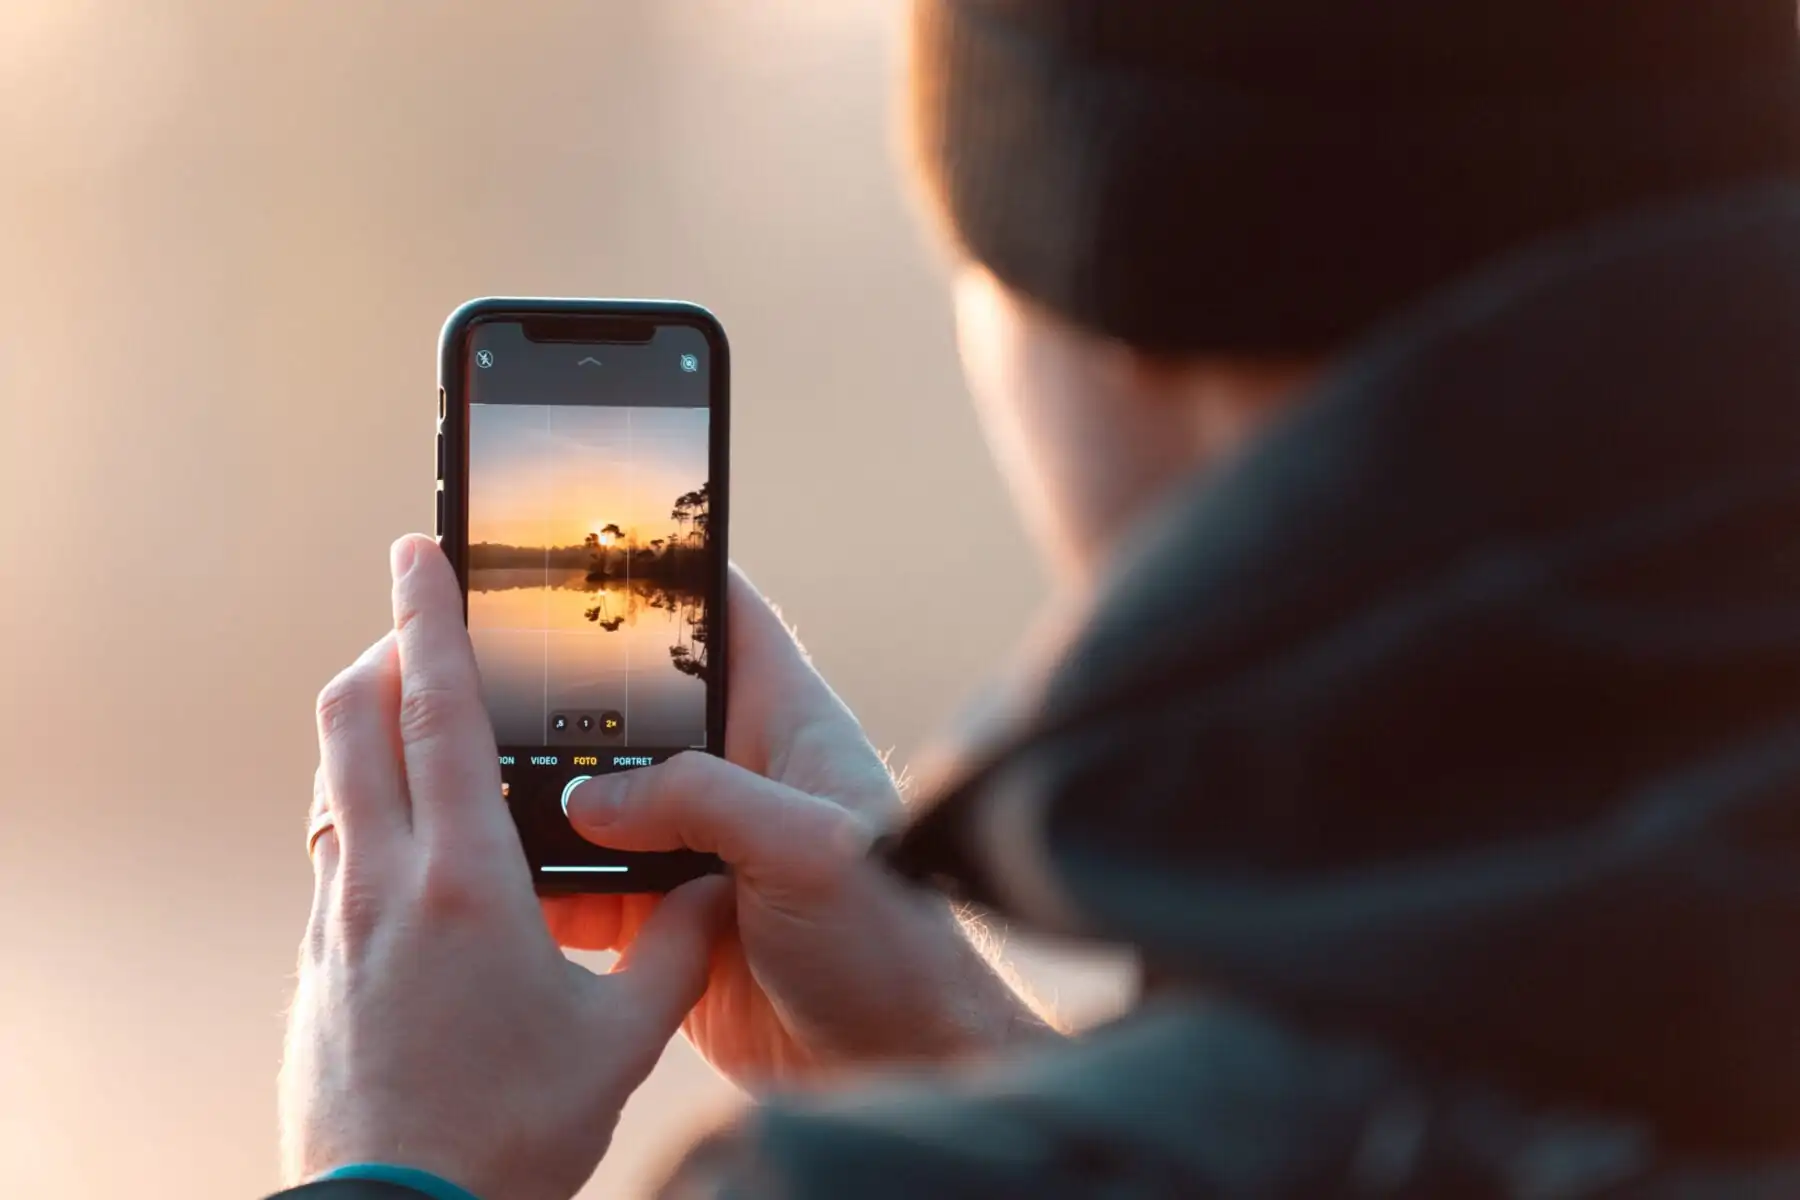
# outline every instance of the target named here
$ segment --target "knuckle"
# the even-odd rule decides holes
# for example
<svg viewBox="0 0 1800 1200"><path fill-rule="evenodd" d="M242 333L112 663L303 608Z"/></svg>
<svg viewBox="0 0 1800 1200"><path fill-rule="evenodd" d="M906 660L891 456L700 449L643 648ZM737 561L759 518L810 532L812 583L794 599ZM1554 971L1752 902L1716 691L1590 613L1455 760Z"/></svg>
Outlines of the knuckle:
<svg viewBox="0 0 1800 1200"><path fill-rule="evenodd" d="M434 922L460 922L472 916L483 903L483 890L475 874L449 856L440 853L432 855L427 861L421 874L418 902L423 917Z"/></svg>
<svg viewBox="0 0 1800 1200"><path fill-rule="evenodd" d="M394 600L394 616L395 630L397 634L406 634L416 624L422 614L422 610L410 588L396 588Z"/></svg>
<svg viewBox="0 0 1800 1200"><path fill-rule="evenodd" d="M820 801L791 813L777 841L791 850L785 862L796 885L816 892L837 894L867 870L866 851L859 852L859 848L866 847L869 836L854 816L827 802Z"/></svg>
<svg viewBox="0 0 1800 1200"><path fill-rule="evenodd" d="M404 690L399 707L399 727L403 739L409 743L435 741L451 735L458 723L466 717L469 699L460 690L434 683L415 683Z"/></svg>
<svg viewBox="0 0 1800 1200"><path fill-rule="evenodd" d="M667 760L655 769L654 784L658 793L674 797L680 797L702 792L717 780L716 761L711 755L690 751L686 751ZM625 772L621 779L621 785L635 795L646 786L648 771Z"/></svg>
<svg viewBox="0 0 1800 1200"><path fill-rule="evenodd" d="M341 672L322 689L316 700L315 709L320 730L324 736L329 737L358 722L370 708L372 681L358 667L350 667Z"/></svg>

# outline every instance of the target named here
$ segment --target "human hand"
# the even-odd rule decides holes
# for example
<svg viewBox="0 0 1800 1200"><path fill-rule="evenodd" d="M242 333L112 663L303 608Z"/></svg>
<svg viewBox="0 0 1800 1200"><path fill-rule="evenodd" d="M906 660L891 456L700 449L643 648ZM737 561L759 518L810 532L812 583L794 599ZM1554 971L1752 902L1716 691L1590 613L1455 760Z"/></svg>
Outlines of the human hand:
<svg viewBox="0 0 1800 1200"><path fill-rule="evenodd" d="M902 805L893 778L848 709L821 679L779 617L735 569L730 578L728 720L724 758L689 752L658 766L597 778L574 791L567 810L577 831L598 844L629 851L701 850L721 856L735 884L735 930L716 944L706 994L683 1028L714 1066L742 1085L803 1081L874 1063L945 1059L998 1047L1049 1028L998 974L945 900L910 889L866 857L872 838L900 814ZM645 951L659 932L641 923L656 907L645 897L563 896L543 900L552 932L565 947Z"/></svg>
<svg viewBox="0 0 1800 1200"><path fill-rule="evenodd" d="M432 540L414 535L393 547L394 629L323 690L318 705L321 762L314 785L314 902L301 953L279 1090L285 1171L292 1183L353 1162L379 1162L431 1171L489 1200L565 1200L580 1188L603 1155L622 1104L644 1077L705 987L709 947L729 912L729 884L718 878L695 881L668 895L644 923L640 941L609 975L597 976L568 961L553 941L538 909L528 866L502 795L494 737L482 703L457 580Z"/></svg>

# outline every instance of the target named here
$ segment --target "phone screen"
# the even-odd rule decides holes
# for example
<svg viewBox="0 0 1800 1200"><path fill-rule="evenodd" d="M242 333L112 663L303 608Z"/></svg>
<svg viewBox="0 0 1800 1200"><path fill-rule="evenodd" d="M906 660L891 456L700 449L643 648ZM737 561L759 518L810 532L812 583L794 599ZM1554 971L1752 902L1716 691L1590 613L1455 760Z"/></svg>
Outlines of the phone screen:
<svg viewBox="0 0 1800 1200"><path fill-rule="evenodd" d="M645 325L640 336L622 341L547 340L556 323L488 320L473 325L465 344L467 410L463 564L469 629L499 750L504 789L518 819L536 873L555 875L627 874L640 856L613 855L571 835L565 815L569 793L585 776L651 765L685 750L708 750L716 722L714 632L720 603L713 481L712 351L704 330L688 325Z"/></svg>

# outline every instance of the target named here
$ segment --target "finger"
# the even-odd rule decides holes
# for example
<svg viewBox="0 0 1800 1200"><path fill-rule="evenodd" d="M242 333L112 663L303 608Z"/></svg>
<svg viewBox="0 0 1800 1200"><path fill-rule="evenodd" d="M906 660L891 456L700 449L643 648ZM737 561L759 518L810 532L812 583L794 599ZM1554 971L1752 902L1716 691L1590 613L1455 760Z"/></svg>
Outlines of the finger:
<svg viewBox="0 0 1800 1200"><path fill-rule="evenodd" d="M400 688L394 638L390 633L375 643L321 691L317 704L320 762L314 807L328 811L336 828L335 837L349 852L380 863L395 853L409 826L409 808L397 736Z"/></svg>
<svg viewBox="0 0 1800 1200"><path fill-rule="evenodd" d="M336 830L336 822L331 810L329 788L324 767L322 763L315 771L312 803L310 807L306 838L306 850L315 872L315 884L322 891L335 877L339 854L339 843Z"/></svg>
<svg viewBox="0 0 1800 1200"><path fill-rule="evenodd" d="M326 920L331 892L337 876L340 854L340 849L335 827L328 827L322 832L313 832L321 818L330 819L329 797L324 768L322 763L315 771L312 803L310 809L306 850L314 872L314 889L302 946L302 961L320 961L325 957Z"/></svg>
<svg viewBox="0 0 1800 1200"><path fill-rule="evenodd" d="M479 855L498 851L511 833L510 819L501 793L498 760L491 724L482 703L479 676L463 614L463 594L448 560L429 537L410 535L397 541L392 548L393 603L400 672L399 728L414 823L421 837L436 843L451 843Z"/></svg>
<svg viewBox="0 0 1800 1200"><path fill-rule="evenodd" d="M616 895L559 895L541 897L541 905L550 933L558 945L566 949L589 951L608 951L618 949L622 938L623 897Z"/></svg>
<svg viewBox="0 0 1800 1200"><path fill-rule="evenodd" d="M622 952L629 949L663 899L661 894L627 894L619 897L621 902L619 920L618 947Z"/></svg>
<svg viewBox="0 0 1800 1200"><path fill-rule="evenodd" d="M633 851L695 850L717 855L748 883L777 883L791 889L836 878L844 866L865 854L875 831L870 822L836 804L772 781L712 755L687 752L656 766L592 778L574 790L567 813L576 831L589 841L614 849Z"/></svg>
<svg viewBox="0 0 1800 1200"><path fill-rule="evenodd" d="M323 761L314 770L312 797L307 814L306 825L307 850L310 858L317 832L323 823L333 822L331 810L328 785Z"/></svg>
<svg viewBox="0 0 1800 1200"><path fill-rule="evenodd" d="M316 958L323 957L329 930L328 918L339 874L342 851L337 831L333 828L325 831L315 841L312 849L315 877L314 893L308 921L306 943Z"/></svg>
<svg viewBox="0 0 1800 1200"><path fill-rule="evenodd" d="M734 564L730 573L727 633L730 653L726 758L762 775L777 774L798 789L829 798L885 823L900 811L899 794L881 756L869 742L854 714L827 684L779 612Z"/></svg>
<svg viewBox="0 0 1800 1200"><path fill-rule="evenodd" d="M644 1036L661 1040L671 1036L705 993L713 946L729 924L732 911L731 881L715 875L687 882L660 899L608 977L626 994L622 1009L645 1023Z"/></svg>

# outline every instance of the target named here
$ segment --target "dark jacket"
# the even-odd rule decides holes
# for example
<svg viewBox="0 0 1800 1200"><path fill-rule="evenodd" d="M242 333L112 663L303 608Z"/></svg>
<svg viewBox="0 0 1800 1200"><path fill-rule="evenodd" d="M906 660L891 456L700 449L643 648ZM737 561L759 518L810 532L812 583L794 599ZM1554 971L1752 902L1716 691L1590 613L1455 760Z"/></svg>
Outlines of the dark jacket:
<svg viewBox="0 0 1800 1200"><path fill-rule="evenodd" d="M774 1101L700 1147L668 1187L668 1197L1394 1197L1599 1200L1800 1196L1800 184L1635 217L1534 249L1437 298L1351 355L1326 386L1235 463L1196 484L1133 542L1086 622L1048 670L1011 690L1010 712L887 854L894 866L1032 928L1135 946L1168 989L1122 1020L1060 1045L949 1078L900 1080L851 1094Z"/></svg>
<svg viewBox="0 0 1800 1200"><path fill-rule="evenodd" d="M1197 483L1126 554L1088 621L1040 680L1015 690L1015 712L893 850L897 866L1034 927L1136 946L1172 994L1070 1044L950 1082L920 1081L858 1096L773 1103L699 1153L670 1194L734 1197L1098 1196L1551 1198L1800 1196L1800 190L1777 187L1632 218L1528 251L1435 300L1352 355L1327 386L1229 468Z"/></svg>

